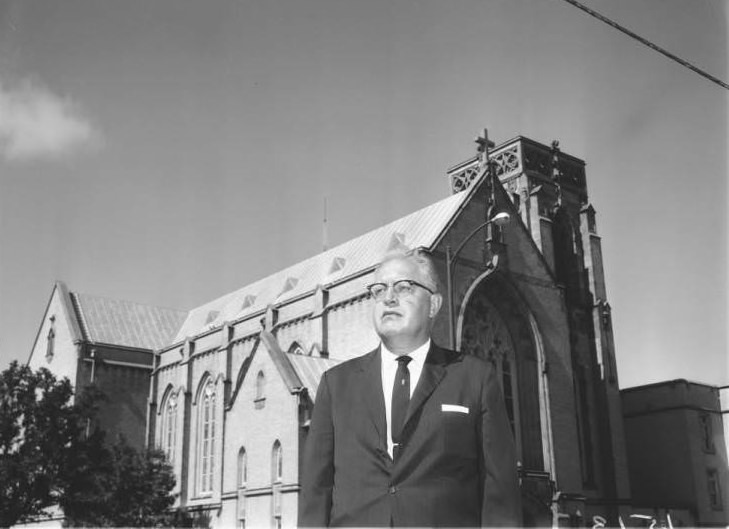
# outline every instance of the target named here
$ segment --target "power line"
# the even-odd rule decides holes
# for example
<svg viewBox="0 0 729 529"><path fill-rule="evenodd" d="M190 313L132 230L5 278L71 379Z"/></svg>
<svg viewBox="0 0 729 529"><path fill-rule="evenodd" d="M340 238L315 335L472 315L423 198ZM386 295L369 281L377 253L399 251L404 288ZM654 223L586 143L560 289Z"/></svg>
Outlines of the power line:
<svg viewBox="0 0 729 529"><path fill-rule="evenodd" d="M580 9L601 21L637 40L643 44L711 81L726 89L729 89L729 84L706 72L644 38L582 4L575 0L563 0L566 2Z"/></svg>

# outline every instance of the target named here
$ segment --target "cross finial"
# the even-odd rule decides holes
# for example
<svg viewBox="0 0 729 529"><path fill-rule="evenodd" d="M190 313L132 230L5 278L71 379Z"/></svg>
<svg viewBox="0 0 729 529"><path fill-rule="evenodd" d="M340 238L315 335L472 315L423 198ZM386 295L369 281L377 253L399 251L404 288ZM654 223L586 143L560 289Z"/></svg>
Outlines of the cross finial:
<svg viewBox="0 0 729 529"><path fill-rule="evenodd" d="M482 134L476 137L474 141L477 145L477 151L479 158L482 164L488 160L489 149L493 148L496 145L488 138L488 130L484 127Z"/></svg>

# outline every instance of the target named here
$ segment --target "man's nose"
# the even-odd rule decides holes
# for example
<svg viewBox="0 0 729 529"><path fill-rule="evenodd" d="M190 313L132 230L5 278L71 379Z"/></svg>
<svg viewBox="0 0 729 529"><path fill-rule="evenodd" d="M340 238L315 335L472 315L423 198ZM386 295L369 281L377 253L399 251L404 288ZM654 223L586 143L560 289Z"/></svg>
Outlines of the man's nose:
<svg viewBox="0 0 729 529"><path fill-rule="evenodd" d="M391 285L389 286L388 286L385 292L384 299L385 304L390 305L394 304L396 303L398 299L395 293L394 287Z"/></svg>

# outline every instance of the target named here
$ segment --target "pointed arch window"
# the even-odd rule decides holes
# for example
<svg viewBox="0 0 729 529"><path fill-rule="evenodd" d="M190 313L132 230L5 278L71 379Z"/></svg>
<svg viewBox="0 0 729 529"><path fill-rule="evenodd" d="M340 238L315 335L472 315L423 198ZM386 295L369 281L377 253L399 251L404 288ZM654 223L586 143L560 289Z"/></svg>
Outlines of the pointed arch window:
<svg viewBox="0 0 729 529"><path fill-rule="evenodd" d="M266 394L266 379L265 375L263 371L259 371L256 378L256 395L254 401L254 405L256 409L260 409L265 406Z"/></svg>
<svg viewBox="0 0 729 529"><path fill-rule="evenodd" d="M465 314L463 323L461 349L466 353L486 359L494 366L496 376L501 388L507 415L514 437L520 462L525 462L522 440L521 414L519 396L519 383L517 375L517 358L514 342L505 321L500 312L485 295L477 295L472 298L468 310Z"/></svg>
<svg viewBox="0 0 729 529"><path fill-rule="evenodd" d="M245 448L241 446L238 456L238 488L245 488L247 484L247 453Z"/></svg>
<svg viewBox="0 0 729 529"><path fill-rule="evenodd" d="M48 333L47 338L46 359L49 363L53 358L54 354L55 336L55 332L53 328L51 328Z"/></svg>
<svg viewBox="0 0 729 529"><path fill-rule="evenodd" d="M178 397L176 392L170 392L164 404L162 420L162 431L161 448L165 453L170 464L174 464L176 439L177 433L178 403Z"/></svg>
<svg viewBox="0 0 729 529"><path fill-rule="evenodd" d="M282 494L281 487L283 476L283 458L282 447L280 441L276 440L273 445L271 462L272 486L272 526L279 529L282 525Z"/></svg>
<svg viewBox="0 0 729 529"><path fill-rule="evenodd" d="M197 403L198 409L198 472L199 478L198 483L199 491L202 495L211 493L213 489L214 461L216 434L215 409L216 409L216 394L215 385L211 377L203 383Z"/></svg>
<svg viewBox="0 0 729 529"><path fill-rule="evenodd" d="M272 483L278 483L282 482L283 472L283 458L282 449L280 441L276 440L273 445L272 454Z"/></svg>
<svg viewBox="0 0 729 529"><path fill-rule="evenodd" d="M45 357L47 362L51 362L54 356L55 342L55 315L53 315L49 318L50 322L50 327L47 336L47 344Z"/></svg>
<svg viewBox="0 0 729 529"><path fill-rule="evenodd" d="M238 469L237 478L238 485L237 500L237 527L240 529L244 529L246 525L246 497L247 475L247 453L245 448L241 447L238 454Z"/></svg>

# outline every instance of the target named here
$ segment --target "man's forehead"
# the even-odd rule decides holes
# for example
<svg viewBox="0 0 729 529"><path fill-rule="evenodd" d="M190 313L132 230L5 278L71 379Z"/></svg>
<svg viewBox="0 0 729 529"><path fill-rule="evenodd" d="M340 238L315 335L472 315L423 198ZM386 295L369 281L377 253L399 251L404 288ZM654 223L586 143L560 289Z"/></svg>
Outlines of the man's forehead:
<svg viewBox="0 0 729 529"><path fill-rule="evenodd" d="M375 279L419 279L419 269L414 262L406 257L396 257L385 261L378 269L375 275Z"/></svg>

